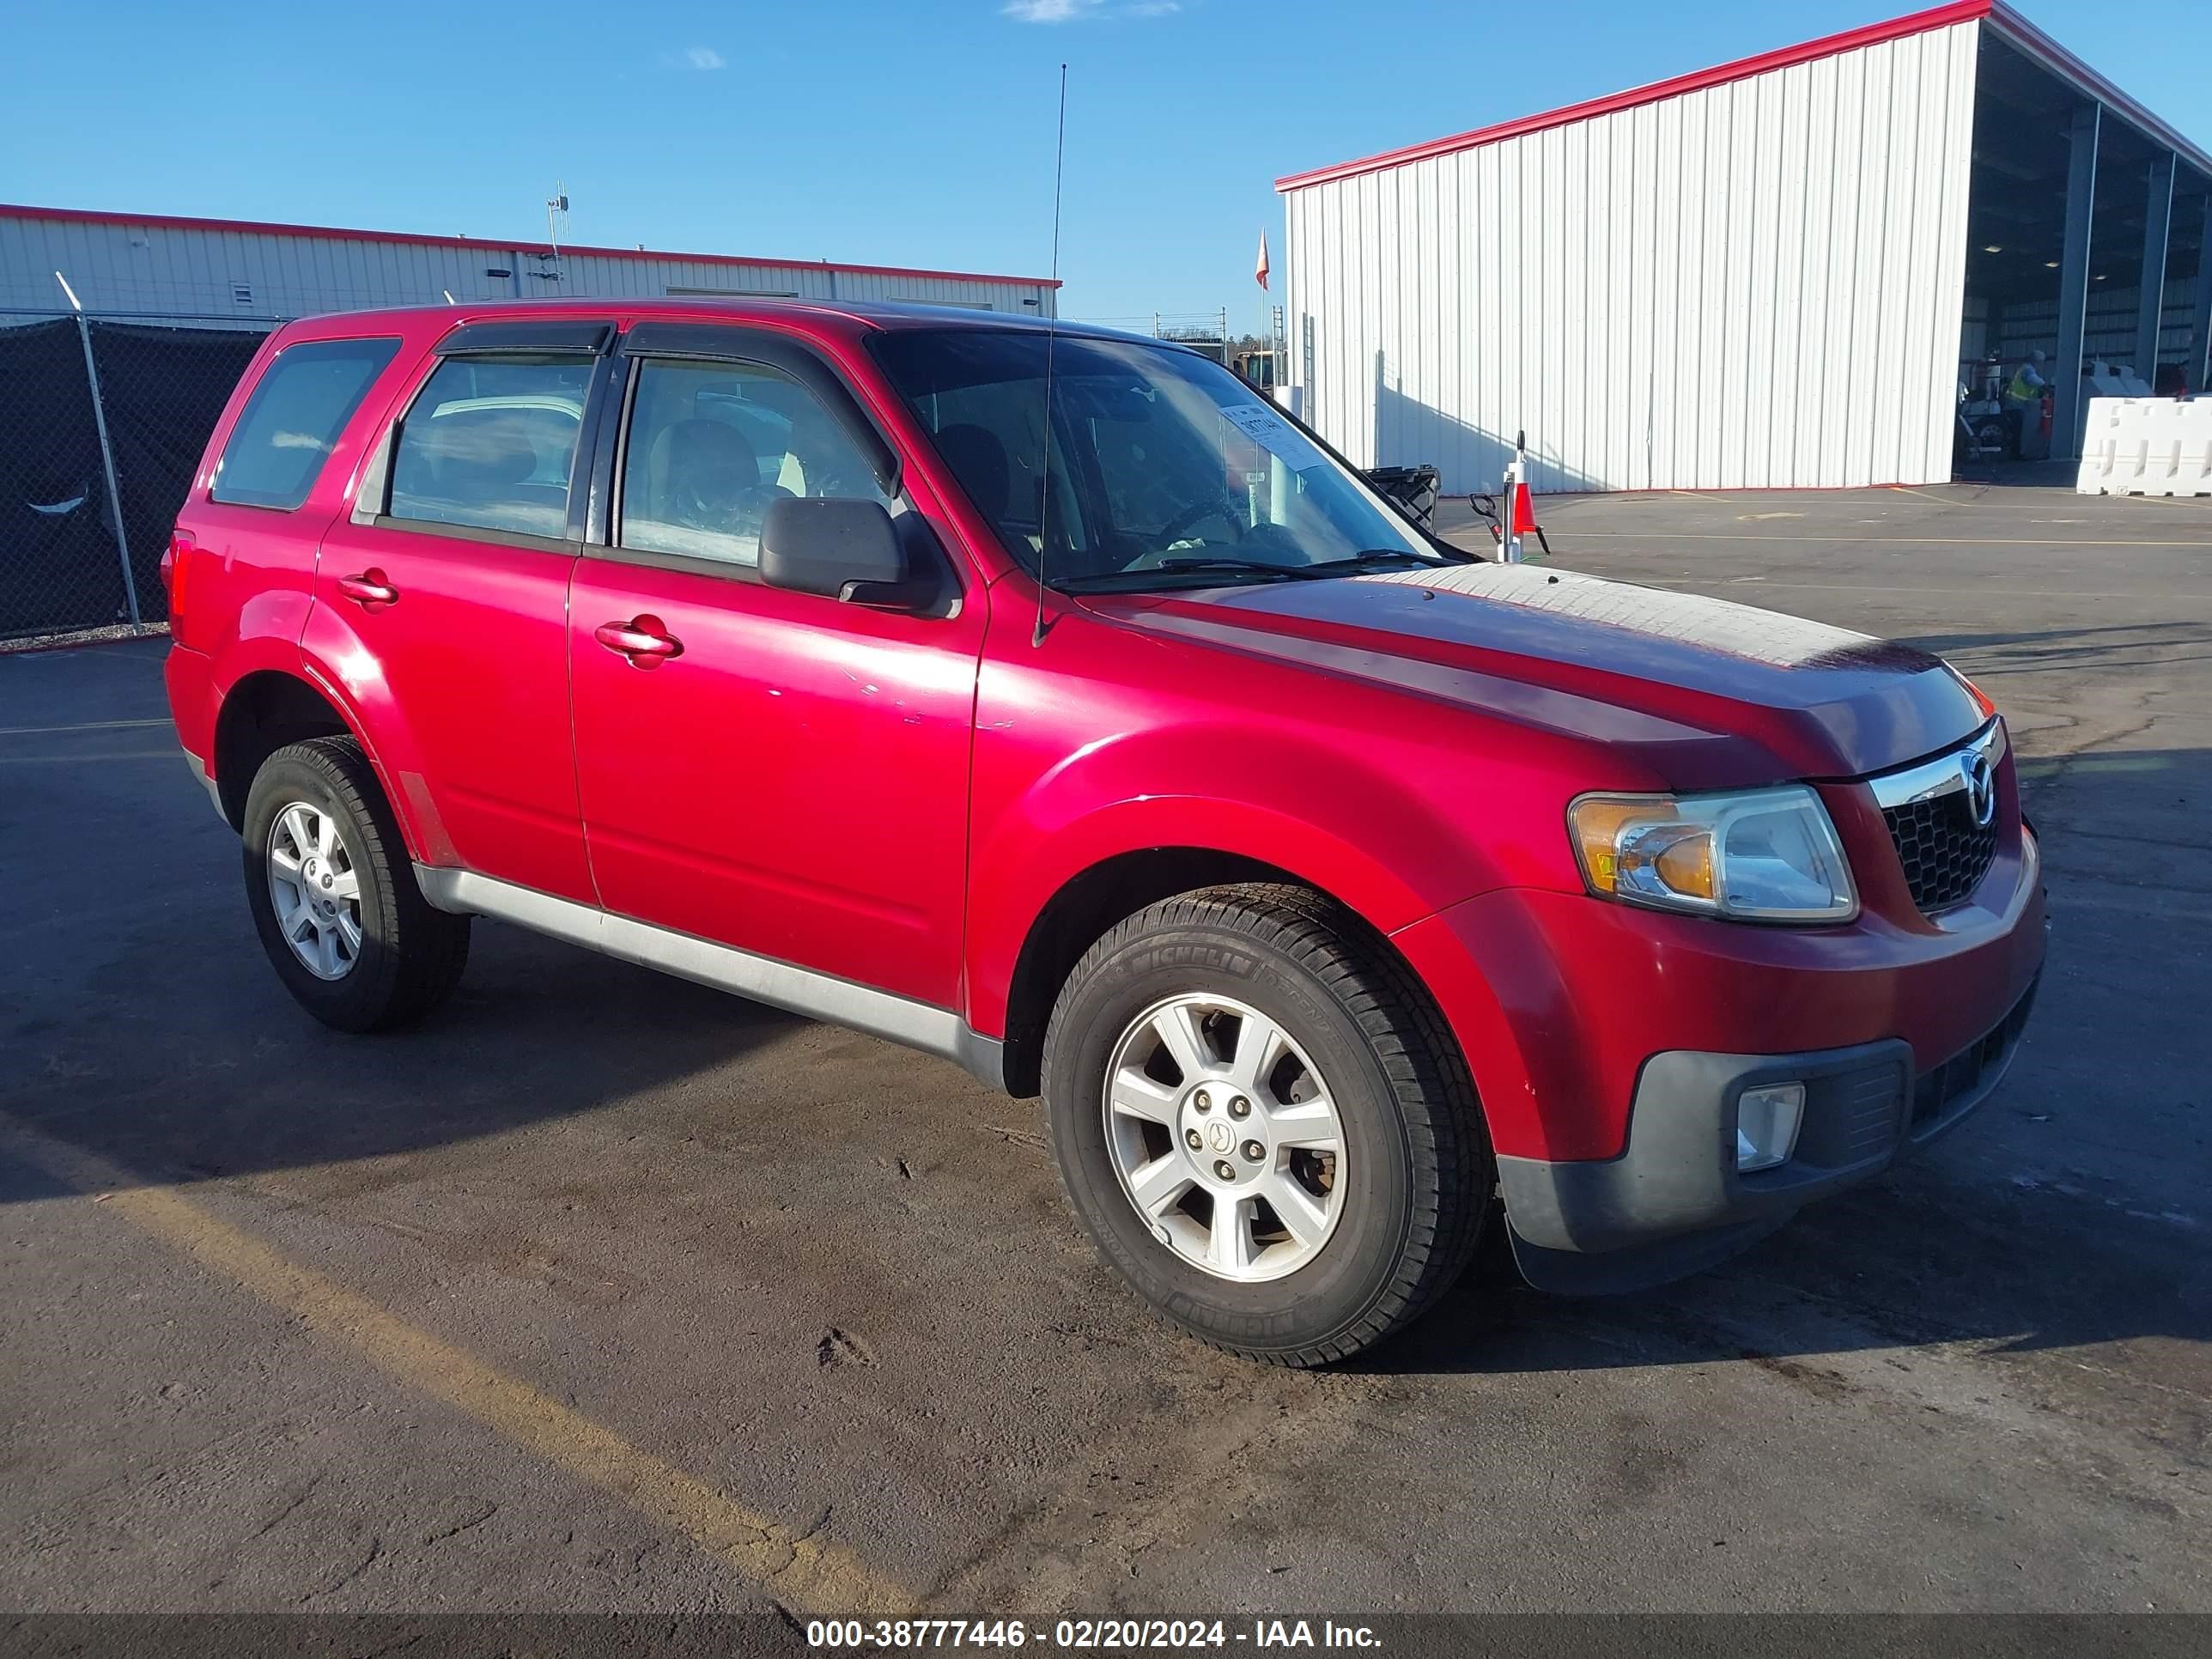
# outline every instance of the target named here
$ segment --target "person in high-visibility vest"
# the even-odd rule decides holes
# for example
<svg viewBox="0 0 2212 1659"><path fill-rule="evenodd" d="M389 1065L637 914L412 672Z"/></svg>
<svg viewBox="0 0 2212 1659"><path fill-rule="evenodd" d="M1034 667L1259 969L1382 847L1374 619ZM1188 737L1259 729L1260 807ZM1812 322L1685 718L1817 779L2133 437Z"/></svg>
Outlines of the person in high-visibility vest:
<svg viewBox="0 0 2212 1659"><path fill-rule="evenodd" d="M2023 456L2023 438L2033 424L2039 428L2042 399L2049 384L2041 371L2045 356L2039 349L2032 351L2019 365L2003 390L2003 417L2014 458Z"/></svg>

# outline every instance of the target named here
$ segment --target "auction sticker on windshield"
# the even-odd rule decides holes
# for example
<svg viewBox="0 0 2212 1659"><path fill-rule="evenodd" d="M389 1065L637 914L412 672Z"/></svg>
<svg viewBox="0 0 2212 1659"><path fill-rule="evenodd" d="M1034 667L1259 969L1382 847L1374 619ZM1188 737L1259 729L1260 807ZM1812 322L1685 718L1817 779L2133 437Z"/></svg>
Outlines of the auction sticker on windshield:
<svg viewBox="0 0 2212 1659"><path fill-rule="evenodd" d="M1322 456L1312 443L1273 410L1259 403L1221 407L1221 416L1258 445L1283 460L1296 472L1322 464Z"/></svg>

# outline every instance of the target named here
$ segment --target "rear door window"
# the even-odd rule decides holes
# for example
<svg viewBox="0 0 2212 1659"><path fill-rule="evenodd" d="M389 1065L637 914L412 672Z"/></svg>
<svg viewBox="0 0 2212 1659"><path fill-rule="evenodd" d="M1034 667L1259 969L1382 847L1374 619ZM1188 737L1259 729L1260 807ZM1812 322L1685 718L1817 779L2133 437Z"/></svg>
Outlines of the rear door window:
<svg viewBox="0 0 2212 1659"><path fill-rule="evenodd" d="M301 506L347 423L401 343L394 337L306 342L286 348L272 359L261 375L219 459L211 497L216 501L287 510Z"/></svg>
<svg viewBox="0 0 2212 1659"><path fill-rule="evenodd" d="M390 518L562 539L568 535L569 495L585 406L595 358L562 356L447 356L427 381L401 422L392 464Z"/></svg>

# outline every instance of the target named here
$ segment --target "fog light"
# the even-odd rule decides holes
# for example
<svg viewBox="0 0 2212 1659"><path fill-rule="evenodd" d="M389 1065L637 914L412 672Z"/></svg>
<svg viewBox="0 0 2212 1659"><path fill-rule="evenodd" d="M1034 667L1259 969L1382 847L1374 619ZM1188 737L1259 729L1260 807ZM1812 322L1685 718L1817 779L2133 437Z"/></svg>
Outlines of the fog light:
<svg viewBox="0 0 2212 1659"><path fill-rule="evenodd" d="M1776 1167L1786 1162L1793 1152L1802 1121L1805 1089L1802 1083L1794 1082L1759 1086L1745 1091L1739 1098L1736 1141L1739 1173L1747 1173Z"/></svg>

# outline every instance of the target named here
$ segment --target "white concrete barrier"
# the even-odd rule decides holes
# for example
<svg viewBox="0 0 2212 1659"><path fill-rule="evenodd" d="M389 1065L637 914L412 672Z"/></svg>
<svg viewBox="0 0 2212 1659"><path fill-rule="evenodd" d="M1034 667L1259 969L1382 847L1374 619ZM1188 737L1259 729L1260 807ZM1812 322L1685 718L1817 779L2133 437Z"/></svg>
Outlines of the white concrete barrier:
<svg viewBox="0 0 2212 1659"><path fill-rule="evenodd" d="M2086 494L2182 496L2212 495L2212 398L2094 398L2089 401L2076 492Z"/></svg>

